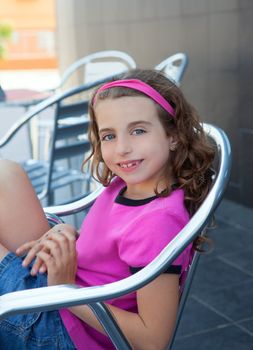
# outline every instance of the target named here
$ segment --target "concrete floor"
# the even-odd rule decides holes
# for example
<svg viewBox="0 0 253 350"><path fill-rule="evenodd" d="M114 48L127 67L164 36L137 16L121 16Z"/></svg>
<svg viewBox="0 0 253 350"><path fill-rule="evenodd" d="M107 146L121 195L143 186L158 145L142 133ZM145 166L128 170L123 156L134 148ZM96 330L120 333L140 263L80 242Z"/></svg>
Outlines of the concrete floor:
<svg viewBox="0 0 253 350"><path fill-rule="evenodd" d="M214 249L210 254L205 254L201 256L198 267L179 328L173 350L253 350L253 219L253 211L247 208L227 200L224 200L216 212L217 228L209 231L209 236L213 239Z"/></svg>

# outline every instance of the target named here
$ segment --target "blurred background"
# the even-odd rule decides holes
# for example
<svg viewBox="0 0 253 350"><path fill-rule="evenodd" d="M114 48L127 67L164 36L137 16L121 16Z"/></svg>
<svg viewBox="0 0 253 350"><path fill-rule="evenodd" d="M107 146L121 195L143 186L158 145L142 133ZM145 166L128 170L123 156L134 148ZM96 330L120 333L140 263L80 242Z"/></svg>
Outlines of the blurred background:
<svg viewBox="0 0 253 350"><path fill-rule="evenodd" d="M195 105L204 121L213 123L223 128L229 136L233 146L233 168L231 181L226 196L230 199L251 207L253 206L253 187L251 183L253 172L253 159L251 154L253 147L253 119L251 113L253 101L252 83L253 77L253 48L252 44L253 22L253 1L246 0L101 0L0 0L0 26L12 32L5 38L0 39L0 44L4 49L0 63L0 83L3 89L22 87L41 90L55 87L63 71L72 63L85 55L98 51L112 49L125 51L133 57L139 67L153 67L167 57L177 52L186 52L189 57L189 65L182 83L182 88L188 99ZM21 113L17 108L16 114Z"/></svg>
<svg viewBox="0 0 253 350"><path fill-rule="evenodd" d="M180 86L187 98L198 110L202 120L220 126L228 135L232 146L233 162L231 181L226 192L226 198L221 205L216 216L218 228L211 233L215 249L211 254L203 255L184 316L177 343L177 350L204 349L252 350L253 334L253 302L252 295L253 281L252 238L253 190L252 182L253 174L253 118L252 114L253 104L253 0L25 0L0 0L0 139L17 120L32 109L60 84L62 75L70 65L85 56L102 50L120 50L129 54L140 68L152 68L175 53L184 52L188 55L189 63ZM0 147L0 156L20 160L30 158L31 142L37 147L38 135L44 137L45 143L50 144L44 131L52 120L52 111L43 111L44 124L30 122L27 129L19 133L7 151ZM81 73L76 75L66 84L67 88L79 85L84 81ZM69 197L64 193L64 199Z"/></svg>

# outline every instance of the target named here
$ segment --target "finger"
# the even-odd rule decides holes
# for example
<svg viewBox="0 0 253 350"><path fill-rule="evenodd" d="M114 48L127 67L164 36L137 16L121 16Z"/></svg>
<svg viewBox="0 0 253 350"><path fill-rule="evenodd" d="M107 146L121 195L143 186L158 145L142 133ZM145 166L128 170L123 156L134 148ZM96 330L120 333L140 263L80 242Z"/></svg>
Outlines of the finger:
<svg viewBox="0 0 253 350"><path fill-rule="evenodd" d="M77 260L76 242L76 236L68 232L63 232L64 236L67 238L68 244L68 253L69 258Z"/></svg>
<svg viewBox="0 0 253 350"><path fill-rule="evenodd" d="M43 251L41 251L38 253L38 257L42 259L47 268L48 273L47 276L47 282L49 286L52 285L62 284L61 281L62 281L62 277L61 274L62 268L61 266L57 266L56 261L51 254L47 253Z"/></svg>
<svg viewBox="0 0 253 350"><path fill-rule="evenodd" d="M48 272L50 270L54 267L55 263L55 260L49 252L41 251L39 253L38 251L37 257L41 259L42 260L44 265L46 266Z"/></svg>
<svg viewBox="0 0 253 350"><path fill-rule="evenodd" d="M34 241L27 242L22 245L16 249L16 253L17 255L21 255L25 253L29 250L35 245L37 241L34 240Z"/></svg>
<svg viewBox="0 0 253 350"><path fill-rule="evenodd" d="M43 265L44 264L42 259L37 256L37 257L34 263L31 271L31 275L37 275L38 272L40 272L40 270Z"/></svg>
<svg viewBox="0 0 253 350"><path fill-rule="evenodd" d="M46 273L47 269L46 265L44 264L46 263L42 263L42 265L39 270L40 275L41 274Z"/></svg>
<svg viewBox="0 0 253 350"><path fill-rule="evenodd" d="M46 251L44 250L40 252L44 253L45 252L47 253L57 261L60 261L63 252L62 251L61 246L57 240L56 240L50 239L52 240L47 240L44 242L44 246L46 249Z"/></svg>
<svg viewBox="0 0 253 350"><path fill-rule="evenodd" d="M57 248L61 250L61 255L68 254L69 250L69 245L68 238L61 232L55 232L51 234L50 234L49 238L50 242L53 242L59 247ZM54 253L52 252L51 252L52 254Z"/></svg>
<svg viewBox="0 0 253 350"><path fill-rule="evenodd" d="M74 235L73 234L66 231L61 231L59 235L59 230L58 232L53 235L52 235L51 239L58 242L60 244L62 252L68 253L74 250L75 252L76 248L76 239Z"/></svg>
<svg viewBox="0 0 253 350"><path fill-rule="evenodd" d="M32 261L36 256L36 255L43 247L43 245L41 241L37 241L35 245L30 249L25 258L23 261L22 265L23 267L27 267Z"/></svg>
<svg viewBox="0 0 253 350"><path fill-rule="evenodd" d="M73 235L72 233L65 231L63 231L62 234L66 237L68 238L69 242L74 243L75 245L76 241L76 235Z"/></svg>
<svg viewBox="0 0 253 350"><path fill-rule="evenodd" d="M45 246L48 250L49 254L54 261L54 270L61 270L66 268L64 267L68 268L68 265L74 261L76 262L76 251L75 249L69 250L69 242L68 238L63 235L55 235L51 238L53 239L48 240L45 242ZM49 267L46 262L47 268L48 269L50 268ZM43 251L39 252L43 254ZM49 269L48 272L49 274Z"/></svg>

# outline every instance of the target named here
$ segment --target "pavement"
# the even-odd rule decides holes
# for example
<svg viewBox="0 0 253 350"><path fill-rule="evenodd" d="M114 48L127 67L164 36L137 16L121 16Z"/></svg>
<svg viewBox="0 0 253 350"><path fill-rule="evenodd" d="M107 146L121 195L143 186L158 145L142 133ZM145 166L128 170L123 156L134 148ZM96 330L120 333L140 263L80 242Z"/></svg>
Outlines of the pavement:
<svg viewBox="0 0 253 350"><path fill-rule="evenodd" d="M176 337L173 350L253 350L253 219L253 210L228 200L223 200L216 213L216 229L209 230L208 234L214 245L213 251L207 254L203 254L200 258L196 273Z"/></svg>

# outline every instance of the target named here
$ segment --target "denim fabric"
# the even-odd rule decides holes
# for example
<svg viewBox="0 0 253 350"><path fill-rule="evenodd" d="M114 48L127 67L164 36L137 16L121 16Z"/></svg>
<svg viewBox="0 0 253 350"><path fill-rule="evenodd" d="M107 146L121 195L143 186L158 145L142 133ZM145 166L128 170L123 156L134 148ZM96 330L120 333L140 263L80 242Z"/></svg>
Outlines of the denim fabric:
<svg viewBox="0 0 253 350"><path fill-rule="evenodd" d="M9 350L33 350L37 349L54 350L73 350L75 348L65 328L58 311L51 311L49 312L37 312L29 314L17 315L8 317L0 321L0 349ZM0 263L0 295L11 292L21 290L47 286L47 278L46 274L40 274L34 277L30 275L31 265L27 269L21 266L23 258L17 257L14 253L9 253Z"/></svg>

